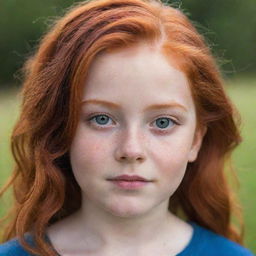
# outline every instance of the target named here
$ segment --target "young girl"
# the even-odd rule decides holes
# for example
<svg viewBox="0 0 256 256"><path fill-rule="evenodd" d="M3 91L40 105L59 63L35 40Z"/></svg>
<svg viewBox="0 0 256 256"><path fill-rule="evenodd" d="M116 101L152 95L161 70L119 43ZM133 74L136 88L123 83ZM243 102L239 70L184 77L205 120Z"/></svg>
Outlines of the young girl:
<svg viewBox="0 0 256 256"><path fill-rule="evenodd" d="M89 256L156 256L186 256L190 255L203 256L248 256L253 254L243 247L243 235L231 223L231 218L239 209L224 173L224 165L241 139L239 134L234 107L223 90L223 83L213 58L203 39L180 10L167 6L160 2L147 0L94 0L79 4L58 21L49 33L45 35L35 55L28 60L25 66L25 79L22 90L23 99L20 116L11 138L12 151L16 164L12 177L2 190L2 195L10 185L14 188L14 205L9 214L10 220L3 233L3 243L0 247L0 255Z"/></svg>

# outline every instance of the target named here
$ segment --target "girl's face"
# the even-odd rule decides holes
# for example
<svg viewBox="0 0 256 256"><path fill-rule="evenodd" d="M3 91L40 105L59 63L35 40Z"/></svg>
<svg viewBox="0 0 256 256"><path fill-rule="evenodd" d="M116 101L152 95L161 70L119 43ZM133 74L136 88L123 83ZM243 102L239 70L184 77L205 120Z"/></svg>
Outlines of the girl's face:
<svg viewBox="0 0 256 256"><path fill-rule="evenodd" d="M76 133L71 146L70 153L71 163L74 175L81 188L84 203L91 203L102 211L106 211L116 216L129 217L145 214L157 210L167 210L169 197L176 191L182 180L186 169L187 163L195 160L202 140L202 132L195 132L196 124L196 117L195 108L185 74L172 66L162 54L148 46L144 45L135 48L123 49L113 53L105 53L98 56L91 67L84 88L82 110ZM141 187L132 189L121 188L108 179L124 174L129 175L138 175L150 181Z"/></svg>

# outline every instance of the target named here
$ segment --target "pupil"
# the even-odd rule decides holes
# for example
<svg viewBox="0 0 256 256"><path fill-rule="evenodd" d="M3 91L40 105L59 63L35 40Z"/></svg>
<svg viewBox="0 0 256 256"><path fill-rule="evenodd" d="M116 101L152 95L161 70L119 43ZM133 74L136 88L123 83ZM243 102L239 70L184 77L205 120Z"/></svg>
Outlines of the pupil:
<svg viewBox="0 0 256 256"><path fill-rule="evenodd" d="M162 128L166 128L168 126L169 122L170 121L166 118L162 118L157 120L157 124Z"/></svg>
<svg viewBox="0 0 256 256"><path fill-rule="evenodd" d="M100 116L99 116L96 118L98 123L98 120L100 124L106 124L108 119L107 118L107 117L102 115Z"/></svg>

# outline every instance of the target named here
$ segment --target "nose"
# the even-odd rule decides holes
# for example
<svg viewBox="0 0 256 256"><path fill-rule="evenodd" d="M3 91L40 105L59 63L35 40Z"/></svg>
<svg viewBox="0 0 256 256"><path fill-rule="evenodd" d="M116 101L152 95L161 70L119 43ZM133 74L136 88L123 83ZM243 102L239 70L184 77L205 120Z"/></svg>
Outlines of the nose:
<svg viewBox="0 0 256 256"><path fill-rule="evenodd" d="M123 131L123 132L117 139L117 147L115 153L115 157L117 161L122 162L126 161L127 162L141 162L145 161L144 142L144 137L143 135L138 133L135 129L132 132L130 128L129 132L128 130Z"/></svg>

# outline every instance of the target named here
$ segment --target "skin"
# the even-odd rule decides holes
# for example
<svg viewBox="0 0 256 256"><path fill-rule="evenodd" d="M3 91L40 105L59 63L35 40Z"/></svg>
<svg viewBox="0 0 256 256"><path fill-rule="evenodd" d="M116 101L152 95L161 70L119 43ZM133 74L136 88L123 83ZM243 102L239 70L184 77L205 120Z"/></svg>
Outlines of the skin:
<svg viewBox="0 0 256 256"><path fill-rule="evenodd" d="M97 57L92 65L84 87L82 110L76 133L71 146L70 153L71 163L74 175L82 191L82 206L79 211L49 228L48 233L55 248L63 255L104 255L157 255L175 255L184 249L191 239L193 231L192 227L187 223L168 211L169 199L179 186L184 176L188 162L193 162L196 158L201 145L205 130L196 130L196 116L195 107L187 79L185 74L176 68L175 59L167 59L159 50L148 45L141 45L135 47L102 54ZM124 174L141 176L152 181L143 187L132 191L119 188L107 179ZM111 102L120 105L119 109L86 102L93 99ZM143 111L150 105L164 103L177 104L165 109L154 109ZM76 241L72 248L72 241Z"/></svg>

